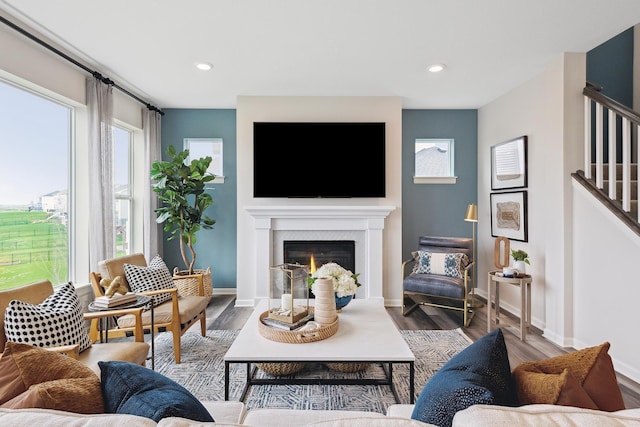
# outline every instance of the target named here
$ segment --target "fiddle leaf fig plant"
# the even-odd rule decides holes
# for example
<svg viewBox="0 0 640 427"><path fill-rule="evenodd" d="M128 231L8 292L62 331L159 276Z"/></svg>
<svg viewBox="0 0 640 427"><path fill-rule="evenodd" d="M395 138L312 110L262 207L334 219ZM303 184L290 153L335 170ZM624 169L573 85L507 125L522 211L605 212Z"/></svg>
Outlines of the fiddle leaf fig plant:
<svg viewBox="0 0 640 427"><path fill-rule="evenodd" d="M516 261L523 261L530 266L530 262L528 258L528 253L523 250L511 250L511 255L515 262Z"/></svg>
<svg viewBox="0 0 640 427"><path fill-rule="evenodd" d="M212 160L210 156L194 159L187 163L189 150L177 152L174 146L169 146L166 152L168 160L153 162L151 170L151 178L154 182L153 190L157 195L163 206L156 209L158 223L164 223L164 231L172 234L167 240L179 238L180 242L180 252L186 268L189 274L193 274L197 256L194 248L197 232L203 229L212 229L216 221L205 215L205 210L213 204L213 197L205 192L205 184L215 179L215 175L206 172Z"/></svg>

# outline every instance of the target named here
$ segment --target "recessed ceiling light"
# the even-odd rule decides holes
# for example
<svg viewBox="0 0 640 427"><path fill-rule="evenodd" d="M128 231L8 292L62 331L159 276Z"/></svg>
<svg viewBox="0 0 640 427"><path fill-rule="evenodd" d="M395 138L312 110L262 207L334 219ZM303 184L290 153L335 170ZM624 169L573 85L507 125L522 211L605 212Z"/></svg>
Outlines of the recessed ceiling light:
<svg viewBox="0 0 640 427"><path fill-rule="evenodd" d="M199 62L194 65L200 70L207 71L212 69L213 67L210 63L200 62Z"/></svg>
<svg viewBox="0 0 640 427"><path fill-rule="evenodd" d="M434 64L430 66L429 66L428 70L433 73L437 73L442 71L445 69L445 65L443 64Z"/></svg>

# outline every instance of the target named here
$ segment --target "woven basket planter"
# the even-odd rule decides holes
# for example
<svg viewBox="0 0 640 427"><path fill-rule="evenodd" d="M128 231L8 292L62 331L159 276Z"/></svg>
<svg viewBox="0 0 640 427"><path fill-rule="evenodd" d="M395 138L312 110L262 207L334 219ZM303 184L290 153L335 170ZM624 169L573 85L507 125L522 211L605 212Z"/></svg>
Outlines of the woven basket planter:
<svg viewBox="0 0 640 427"><path fill-rule="evenodd" d="M176 266L173 273L173 280L178 292L179 296L195 295L195 296L199 295L200 282L202 282L204 290L204 296L211 298L213 294L213 287L211 269L209 268L205 269L195 269L193 275L188 275L186 271L179 271Z"/></svg>

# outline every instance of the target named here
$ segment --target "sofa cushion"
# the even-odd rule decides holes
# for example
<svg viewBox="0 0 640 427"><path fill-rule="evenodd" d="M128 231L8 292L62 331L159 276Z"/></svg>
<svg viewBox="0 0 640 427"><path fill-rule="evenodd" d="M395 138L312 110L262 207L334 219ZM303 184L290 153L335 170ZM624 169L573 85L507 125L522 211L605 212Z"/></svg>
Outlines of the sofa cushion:
<svg viewBox="0 0 640 427"><path fill-rule="evenodd" d="M469 262L467 255L463 253L443 253L420 250L411 253L416 261L412 273L429 274L434 274L460 278L464 278L464 271Z"/></svg>
<svg viewBox="0 0 640 427"><path fill-rule="evenodd" d="M506 347L501 329L498 328L482 337L452 358L440 369L433 376L423 388L415 405L411 418L441 426L450 426L456 412L475 404L488 404L512 406L516 404L514 387Z"/></svg>
<svg viewBox="0 0 640 427"><path fill-rule="evenodd" d="M157 422L166 417L181 417L196 421L213 422L214 420L206 409L189 391L172 380L156 372L142 366L126 362L115 361L111 362L99 362L101 373L101 383L106 413L120 413L147 417Z"/></svg>
<svg viewBox="0 0 640 427"><path fill-rule="evenodd" d="M464 427L468 426L481 427L508 426L535 427L542 426L546 427L559 426L565 427L588 426L601 426L616 427L629 426L640 427L640 409L624 410L613 412L608 412L572 407L554 405L536 404L513 408L488 405L476 405L457 413L454 418L453 427Z"/></svg>
<svg viewBox="0 0 640 427"><path fill-rule="evenodd" d="M50 427L126 427L132 426L139 427L152 427L157 426L155 422L146 418L128 415L104 414L95 414L87 415L48 409L4 409L0 408L0 426L23 427L43 426Z"/></svg>
<svg viewBox="0 0 640 427"><path fill-rule="evenodd" d="M19 344L8 342L0 360L0 406L6 408L24 408L33 407L55 409L79 413L103 413L103 402L99 378L92 370L76 360L62 354L25 344Z"/></svg>
<svg viewBox="0 0 640 427"><path fill-rule="evenodd" d="M393 417L382 417L363 416L355 418L343 418L303 424L306 427L387 427L438 427L431 424L424 423L420 421L405 418Z"/></svg>
<svg viewBox="0 0 640 427"><path fill-rule="evenodd" d="M163 260L159 256L155 256L151 261L147 267L130 264L124 264L124 272L131 291L136 293L148 291L163 290L169 289L174 287L173 281L171 273ZM153 296L155 306L171 299L171 294L167 293L156 295Z"/></svg>
<svg viewBox="0 0 640 427"><path fill-rule="evenodd" d="M78 344L80 353L89 348L91 344L83 317L80 300L73 285L69 282L61 286L40 304L31 304L16 300L11 301L5 311L5 333L8 341L28 344L41 347L52 347Z"/></svg>
<svg viewBox="0 0 640 427"><path fill-rule="evenodd" d="M611 344L606 342L598 346L591 347L555 357L539 361L523 363L514 369L513 376L520 404L553 404L611 411L624 410L624 403L610 356L607 354Z"/></svg>

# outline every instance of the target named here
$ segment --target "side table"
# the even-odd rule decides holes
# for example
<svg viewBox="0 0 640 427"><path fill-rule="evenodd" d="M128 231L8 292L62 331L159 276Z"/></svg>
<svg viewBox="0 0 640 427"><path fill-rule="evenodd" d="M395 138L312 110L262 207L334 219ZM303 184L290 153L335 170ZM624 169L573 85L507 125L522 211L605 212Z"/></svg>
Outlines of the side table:
<svg viewBox="0 0 640 427"><path fill-rule="evenodd" d="M155 370L155 359L154 332L154 313L153 298L145 295L137 295L136 301L134 301L112 307L97 307L92 301L88 307L89 311L109 311L133 308L144 307L150 309L150 328L151 350L151 369ZM100 342L108 342L108 327L104 324L109 318L100 318L99 322L100 332ZM104 340L103 337L103 331L104 333Z"/></svg>
<svg viewBox="0 0 640 427"><path fill-rule="evenodd" d="M500 284L503 283L520 287L521 294L520 303L520 339L525 342L527 330L531 324L531 288L532 278L530 275L526 275L512 278L499 276L495 273L502 273L497 271L490 271L488 275L487 304L487 332L490 332L492 328L492 312L491 307L492 285L495 284L495 294L494 298L495 314L495 323L498 324L500 316Z"/></svg>

